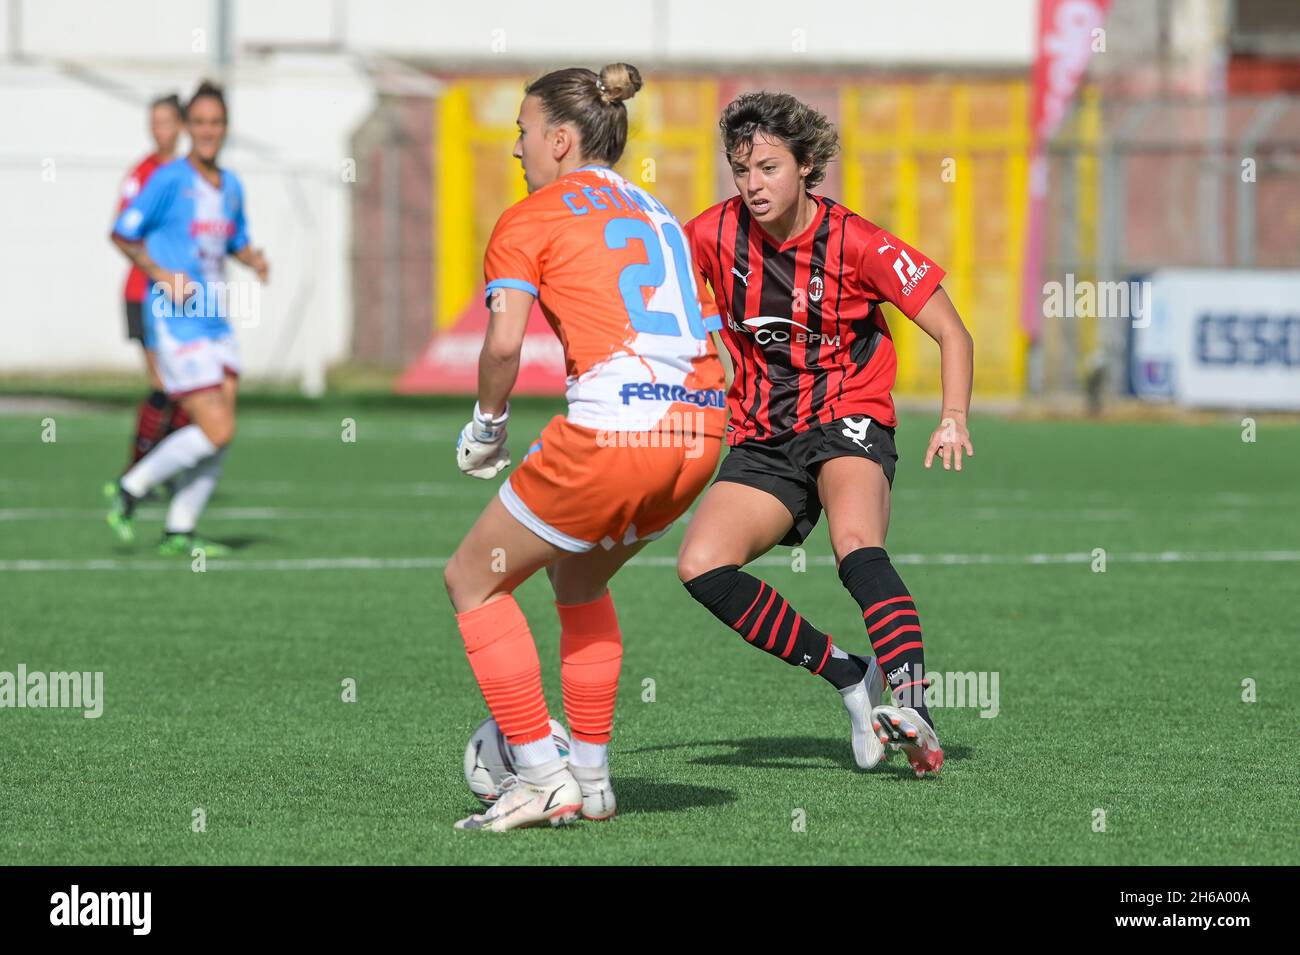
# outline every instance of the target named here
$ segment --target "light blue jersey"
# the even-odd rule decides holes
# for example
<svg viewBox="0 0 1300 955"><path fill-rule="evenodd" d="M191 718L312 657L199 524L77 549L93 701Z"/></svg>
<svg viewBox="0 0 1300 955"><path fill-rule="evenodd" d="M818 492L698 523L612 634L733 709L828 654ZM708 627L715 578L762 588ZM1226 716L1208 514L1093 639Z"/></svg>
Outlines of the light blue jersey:
<svg viewBox="0 0 1300 955"><path fill-rule="evenodd" d="M168 294L150 286L144 300L145 342L153 348L159 337L158 323L165 323L167 336L181 343L203 338L216 338L230 334L229 315L230 291L225 285L225 256L239 252L249 243L245 221L242 183L232 172L222 169L219 190L206 180L184 157L159 168L117 219L112 232L130 241L143 241L151 258L168 272L183 272L189 281L203 284L203 293L194 295L182 306L175 305Z"/></svg>

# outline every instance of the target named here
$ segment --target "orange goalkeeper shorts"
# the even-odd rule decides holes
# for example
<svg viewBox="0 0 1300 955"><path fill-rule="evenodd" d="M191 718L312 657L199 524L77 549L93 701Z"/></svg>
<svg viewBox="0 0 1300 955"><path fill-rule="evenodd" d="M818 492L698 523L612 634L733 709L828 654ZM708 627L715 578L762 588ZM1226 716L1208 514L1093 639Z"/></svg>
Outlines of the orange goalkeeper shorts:
<svg viewBox="0 0 1300 955"><path fill-rule="evenodd" d="M610 549L617 543L629 544L661 537L702 491L714 473L722 447L721 437L711 433L666 428L639 432L598 431L571 423L558 415L545 427L518 467L501 486L498 496L511 514L540 537L563 550L579 553L589 551L598 544Z"/></svg>

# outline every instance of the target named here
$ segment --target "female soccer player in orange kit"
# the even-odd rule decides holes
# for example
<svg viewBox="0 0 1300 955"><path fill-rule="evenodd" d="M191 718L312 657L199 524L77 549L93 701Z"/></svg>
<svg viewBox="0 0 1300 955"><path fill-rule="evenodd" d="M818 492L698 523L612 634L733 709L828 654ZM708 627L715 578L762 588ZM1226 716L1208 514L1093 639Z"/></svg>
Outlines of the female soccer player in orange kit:
<svg viewBox="0 0 1300 955"><path fill-rule="evenodd" d="M554 417L472 527L445 568L446 583L474 675L510 749L518 776L486 813L469 816L456 828L495 830L613 816L615 806L607 758L621 657L621 635L607 583L622 565L684 512L712 476L720 451L724 422L723 369L707 333L719 327L711 300L699 298L687 242L679 224L660 202L613 171L628 137L625 101L642 86L638 71L616 63L599 72L576 68L554 71L529 84L518 115L519 136L512 154L521 161L529 195L506 211L495 226L484 260L491 316L479 364L478 403L457 444L458 466L473 477L491 479L511 463L505 444L508 405L530 310L536 299L565 349L568 415ZM512 591L541 568L548 569L561 622L562 695L573 741L568 762L561 758L551 735L536 646Z"/></svg>
<svg viewBox="0 0 1300 955"><path fill-rule="evenodd" d="M902 749L918 776L939 771L944 756L924 699L924 651L917 608L884 549L895 466L894 347L879 305L888 300L936 341L941 351L943 402L940 425L929 438L925 467L939 454L946 469L962 470L962 453L974 454L966 427L973 372L973 342L940 283L944 272L917 249L830 199L813 194L838 146L837 134L825 116L786 93L744 93L725 108L719 126L738 195L708 209L686 225L696 265L727 318L722 337L737 369L730 391L729 454L691 521L679 557L679 577L694 598L753 645L820 676L837 689L850 716L852 749L859 767L875 768L889 744ZM874 656L848 654L767 583L740 569L778 544L797 545L807 538L824 506L840 580L860 607ZM893 705L879 705L886 682L893 693Z"/></svg>

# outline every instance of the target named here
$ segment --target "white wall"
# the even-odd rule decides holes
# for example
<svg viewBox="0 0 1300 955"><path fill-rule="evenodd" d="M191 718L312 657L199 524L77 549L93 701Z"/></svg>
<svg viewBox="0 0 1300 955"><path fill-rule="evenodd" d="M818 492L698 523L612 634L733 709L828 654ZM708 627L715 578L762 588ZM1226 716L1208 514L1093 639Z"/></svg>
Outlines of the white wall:
<svg viewBox="0 0 1300 955"><path fill-rule="evenodd" d="M478 3L416 0L232 0L235 51L250 45L337 42L351 51L490 61L504 57L536 60L568 55L594 61L649 59L711 62L764 60L788 64L1028 64L1032 55L1035 0L747 0L741 4L702 0L613 0L588 4L547 0L490 0ZM194 57L195 31L205 31L210 50L214 42L216 0L6 0L4 4L22 4L23 48L32 55L66 58L145 58L173 62ZM797 49L795 30L803 31L804 50Z"/></svg>
<svg viewBox="0 0 1300 955"><path fill-rule="evenodd" d="M313 380L324 365L347 358L351 323L349 187L339 174L353 132L377 100L373 80L359 64L400 54L430 67L471 64L509 69L519 63L606 62L709 64L743 61L781 66L1028 64L1032 52L1034 0L913 0L749 0L741 6L695 0L644 0L583 6L546 0L492 0L480 4L425 0L231 0L234 62L227 76L232 132L223 161L245 179L252 236L271 258L272 284L263 292L258 326L238 329L249 376ZM217 0L0 0L0 359L0 372L139 367L138 350L124 341L120 298L126 264L107 239L119 180L150 149L142 105L161 92L191 92L198 78L215 74Z"/></svg>
<svg viewBox="0 0 1300 955"><path fill-rule="evenodd" d="M172 89L188 95L200 74L193 69L90 66L95 76L73 75L53 65L0 63L0 213L5 226L0 233L0 372L85 368L137 368L138 350L124 341L121 295L127 264L108 240L118 187L127 170L151 149L141 103ZM257 325L237 328L249 376L302 379L347 356L352 318L349 258L351 239L349 186L340 174L353 130L373 107L374 93L367 77L342 57L278 57L270 62L236 68L228 80L231 132L222 162L244 178L252 240L266 250L272 269L271 284L262 290ZM246 276L240 265L230 263L229 278Z"/></svg>

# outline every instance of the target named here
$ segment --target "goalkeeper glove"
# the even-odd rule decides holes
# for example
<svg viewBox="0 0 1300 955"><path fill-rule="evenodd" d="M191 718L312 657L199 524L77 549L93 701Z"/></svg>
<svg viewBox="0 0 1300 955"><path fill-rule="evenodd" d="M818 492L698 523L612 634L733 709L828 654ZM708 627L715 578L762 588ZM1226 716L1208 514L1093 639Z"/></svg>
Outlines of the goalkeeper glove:
<svg viewBox="0 0 1300 955"><path fill-rule="evenodd" d="M472 421L465 425L457 441L457 462L461 471L480 479L491 479L510 465L511 461L505 444L507 435L506 425L509 406L495 417L483 413L476 402Z"/></svg>

